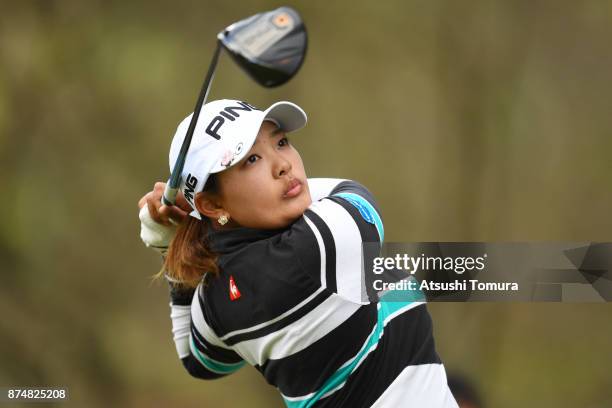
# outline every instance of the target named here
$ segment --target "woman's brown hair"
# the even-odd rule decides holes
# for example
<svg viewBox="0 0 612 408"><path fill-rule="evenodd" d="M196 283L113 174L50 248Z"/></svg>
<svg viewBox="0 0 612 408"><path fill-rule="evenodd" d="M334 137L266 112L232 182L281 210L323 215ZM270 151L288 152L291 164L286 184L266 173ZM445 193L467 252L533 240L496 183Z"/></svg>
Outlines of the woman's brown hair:
<svg viewBox="0 0 612 408"><path fill-rule="evenodd" d="M210 248L207 235L210 224L209 220L204 217L200 220L188 215L177 228L176 234L170 244L162 269L158 275L160 277L165 275L170 282L189 288L194 288L198 285L205 273L217 274L219 270L217 264L217 255ZM204 187L204 191L217 194L218 188L215 175L211 174Z"/></svg>

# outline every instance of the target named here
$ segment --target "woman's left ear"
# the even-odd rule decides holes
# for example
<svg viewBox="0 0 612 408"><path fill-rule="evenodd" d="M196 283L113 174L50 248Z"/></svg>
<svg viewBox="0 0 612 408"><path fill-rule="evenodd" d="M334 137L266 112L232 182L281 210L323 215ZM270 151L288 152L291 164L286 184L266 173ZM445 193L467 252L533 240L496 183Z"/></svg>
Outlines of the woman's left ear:
<svg viewBox="0 0 612 408"><path fill-rule="evenodd" d="M227 212L218 202L213 195L205 192L200 192L196 194L194 201L196 207L199 213L213 220L214 221L218 220L221 216L228 216Z"/></svg>

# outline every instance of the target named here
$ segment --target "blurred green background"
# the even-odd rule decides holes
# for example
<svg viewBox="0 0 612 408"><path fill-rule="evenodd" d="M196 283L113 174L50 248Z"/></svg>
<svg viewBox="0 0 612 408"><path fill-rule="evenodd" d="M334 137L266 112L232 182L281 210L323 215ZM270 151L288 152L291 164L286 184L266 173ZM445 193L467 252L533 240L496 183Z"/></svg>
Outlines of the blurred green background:
<svg viewBox="0 0 612 408"><path fill-rule="evenodd" d="M136 201L157 181L168 178L167 151L177 123L191 111L212 53L216 33L233 21L284 4L272 1L40 1L0 2L0 165L4 198L0 204L0 271L0 386L52 385L69 387L71 401L56 406L99 407L282 407L280 396L251 366L226 379L207 383L189 377L177 360L171 336L166 287L149 282L161 260L140 243ZM612 3L608 1L317 1L290 3L304 15L310 37L308 56L300 74L289 84L271 91L259 88L226 57L221 59L210 97L242 98L260 107L282 98L298 102L309 113L309 125L294 138L310 176L354 178L373 190L383 210L388 241L612 241L612 159L612 48ZM611 376L612 304L431 304L438 349L449 371L467 374L477 385L489 407L612 407Z"/></svg>

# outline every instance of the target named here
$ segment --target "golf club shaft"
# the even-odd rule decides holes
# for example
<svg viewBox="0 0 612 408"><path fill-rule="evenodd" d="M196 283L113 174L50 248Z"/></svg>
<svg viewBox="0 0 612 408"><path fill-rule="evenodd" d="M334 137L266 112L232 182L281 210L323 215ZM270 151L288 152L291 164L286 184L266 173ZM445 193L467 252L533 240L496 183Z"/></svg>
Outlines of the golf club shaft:
<svg viewBox="0 0 612 408"><path fill-rule="evenodd" d="M193 112L189 127L170 177L167 183L162 199L163 205L175 205L176 197L181 181L181 175L187 154L202 106L205 104L216 68L222 46L220 41L217 42L216 48L214 53L206 76Z"/></svg>

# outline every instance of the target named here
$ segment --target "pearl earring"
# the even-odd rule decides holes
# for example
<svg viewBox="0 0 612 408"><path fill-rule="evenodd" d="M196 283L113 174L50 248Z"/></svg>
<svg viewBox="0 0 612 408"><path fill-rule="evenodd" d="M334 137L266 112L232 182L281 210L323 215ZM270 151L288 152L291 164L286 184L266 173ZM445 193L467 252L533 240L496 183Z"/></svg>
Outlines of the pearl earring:
<svg viewBox="0 0 612 408"><path fill-rule="evenodd" d="M229 220L229 216L225 215L221 215L218 219L218 223L221 225L225 225Z"/></svg>

